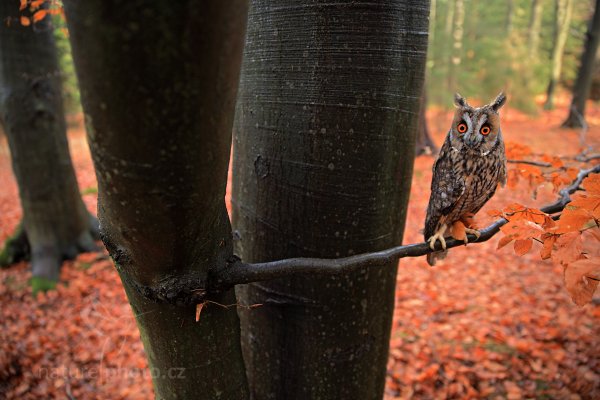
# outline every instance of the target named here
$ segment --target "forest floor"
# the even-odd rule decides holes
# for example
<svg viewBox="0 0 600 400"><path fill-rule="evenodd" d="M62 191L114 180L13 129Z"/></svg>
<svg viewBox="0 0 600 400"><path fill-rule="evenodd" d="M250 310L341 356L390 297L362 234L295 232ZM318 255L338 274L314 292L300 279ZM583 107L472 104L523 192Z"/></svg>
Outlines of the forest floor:
<svg viewBox="0 0 600 400"><path fill-rule="evenodd" d="M600 399L600 300L581 308L573 304L563 285L562 268L541 260L536 249L525 256L515 256L511 245L497 251L498 237L487 242L453 249L444 262L433 268L426 264L424 257L402 261L398 272L395 309L385 399L499 398ZM105 253L88 253L64 264L58 289L33 299L28 284L30 272L25 262L0 271L0 399L152 399L151 380L135 321L116 272ZM566 156L580 152L579 131L558 129L566 113L567 102L558 99L557 110L530 117L509 108L503 111L503 131L506 141L528 145L537 153ZM416 161L404 243L420 242L431 177L432 156L421 156ZM21 217L17 188L12 175L6 141L0 137L0 244L10 235ZM95 212L97 192L94 174L81 122L72 121L69 137L73 159L84 200L90 211ZM485 209L499 209L515 201L538 206L553 199L551 192L542 190L534 201L527 185L521 184L515 189L501 189ZM428 119L434 140L440 145L452 118L449 112L429 110ZM600 152L600 105L589 105L587 143ZM483 225L491 220L481 211Z"/></svg>

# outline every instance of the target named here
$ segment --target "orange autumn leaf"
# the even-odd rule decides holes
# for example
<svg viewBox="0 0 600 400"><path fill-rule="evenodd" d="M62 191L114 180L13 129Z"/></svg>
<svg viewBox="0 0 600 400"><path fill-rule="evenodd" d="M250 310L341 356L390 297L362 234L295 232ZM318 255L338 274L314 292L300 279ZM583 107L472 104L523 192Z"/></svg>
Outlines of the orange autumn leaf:
<svg viewBox="0 0 600 400"><path fill-rule="evenodd" d="M592 236L598 241L600 242L600 228L596 227L596 228L588 230L587 233L588 233Z"/></svg>
<svg viewBox="0 0 600 400"><path fill-rule="evenodd" d="M541 251L540 250L540 255L541 259L545 260L550 258L552 253L554 244L556 241L558 237L557 235L549 234L545 233L542 237L543 243Z"/></svg>
<svg viewBox="0 0 600 400"><path fill-rule="evenodd" d="M570 232L559 236L555 243L556 249L552 254L553 261L562 264L568 264L581 258L581 255L583 247L582 238L579 232Z"/></svg>
<svg viewBox="0 0 600 400"><path fill-rule="evenodd" d="M508 236L503 236L499 241L497 246L497 250L500 249L510 243L513 239L512 237Z"/></svg>
<svg viewBox="0 0 600 400"><path fill-rule="evenodd" d="M593 258L591 259L582 259L571 263L565 267L564 274L565 286L575 304L582 306L591 301L600 280L600 258Z"/></svg>
<svg viewBox="0 0 600 400"><path fill-rule="evenodd" d="M585 178L582 182L582 186L585 188L588 193L596 195L600 195L600 174L590 174L589 176Z"/></svg>
<svg viewBox="0 0 600 400"><path fill-rule="evenodd" d="M528 146L521 143L513 142L509 141L505 143L506 148L506 152L507 158L512 159L521 159L526 157L532 154L532 149Z"/></svg>
<svg viewBox="0 0 600 400"><path fill-rule="evenodd" d="M508 171L507 178L507 187L510 189L515 189L519 181L519 172L516 170L512 169Z"/></svg>
<svg viewBox="0 0 600 400"><path fill-rule="evenodd" d="M559 234L571 232L578 231L583 228L583 227L591 218L587 211L581 208L567 207L563 212L558 223L555 233L559 233Z"/></svg>
<svg viewBox="0 0 600 400"><path fill-rule="evenodd" d="M19 10L21 11L25 9L27 5L27 0L20 0L20 5Z"/></svg>
<svg viewBox="0 0 600 400"><path fill-rule="evenodd" d="M571 168L567 168L566 173L573 182L577 177L579 173L579 170L575 168L569 167Z"/></svg>
<svg viewBox="0 0 600 400"><path fill-rule="evenodd" d="M571 207L580 208L588 211L590 215L596 219L600 219L600 195L591 194L585 193L580 193L573 196L573 201L568 205Z"/></svg>
<svg viewBox="0 0 600 400"><path fill-rule="evenodd" d="M519 239L515 241L514 246L514 250L517 255L521 256L527 253L531 250L533 244L533 240L531 239Z"/></svg>
<svg viewBox="0 0 600 400"><path fill-rule="evenodd" d="M540 226L533 222L528 220L523 219L519 219L515 221L511 220L499 229L507 236L510 236L511 238L516 240L523 239L527 239L540 236L544 231Z"/></svg>
<svg viewBox="0 0 600 400"><path fill-rule="evenodd" d="M552 160L548 162L550 162L552 167L555 168L562 168L564 164L560 158L556 157L552 157Z"/></svg>
<svg viewBox="0 0 600 400"><path fill-rule="evenodd" d="M495 209L491 210L486 211L487 215L488 215L492 217L501 217L502 215L502 211Z"/></svg>
<svg viewBox="0 0 600 400"><path fill-rule="evenodd" d="M25 16L21 16L20 19L21 25L25 26L29 26L31 23L30 19L29 18Z"/></svg>
<svg viewBox="0 0 600 400"><path fill-rule="evenodd" d="M47 13L47 11L45 10L40 10L36 12L35 13L33 16L33 22L38 22L44 19Z"/></svg>

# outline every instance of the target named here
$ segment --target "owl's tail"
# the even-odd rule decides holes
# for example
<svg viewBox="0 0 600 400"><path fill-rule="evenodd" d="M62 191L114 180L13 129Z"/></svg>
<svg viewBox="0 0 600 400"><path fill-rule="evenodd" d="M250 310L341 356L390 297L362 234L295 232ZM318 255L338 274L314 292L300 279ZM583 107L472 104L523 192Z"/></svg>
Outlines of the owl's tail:
<svg viewBox="0 0 600 400"><path fill-rule="evenodd" d="M427 261L430 266L435 266L437 260L443 260L446 256L448 252L447 250L442 250L444 251L439 251L427 254L426 259L427 257Z"/></svg>

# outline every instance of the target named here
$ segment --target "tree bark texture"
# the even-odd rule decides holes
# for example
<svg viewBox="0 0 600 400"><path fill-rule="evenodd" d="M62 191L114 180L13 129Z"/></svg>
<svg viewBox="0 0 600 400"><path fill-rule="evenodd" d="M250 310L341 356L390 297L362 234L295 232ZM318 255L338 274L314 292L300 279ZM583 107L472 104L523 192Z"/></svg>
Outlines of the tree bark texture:
<svg viewBox="0 0 600 400"><path fill-rule="evenodd" d="M428 2L404 1L366 3L286 0L275 2L261 0L252 2L234 131L234 152L232 208L237 252L246 262L259 262L294 257L342 257L385 248L401 242L410 185L427 46ZM238 301L246 305L263 304L256 308L239 311L242 322L242 343L252 394L257 399L380 399L383 393L397 268L390 264L384 268L364 269L340 276L296 277L238 286Z"/></svg>
<svg viewBox="0 0 600 400"><path fill-rule="evenodd" d="M568 32L571 20L572 12L572 0L555 0L555 31L553 43L554 44L551 61L552 66L550 79L547 90L547 95L544 107L546 109L554 109L554 95L556 87L560 78L562 66L562 62L565 44L568 36Z"/></svg>
<svg viewBox="0 0 600 400"><path fill-rule="evenodd" d="M29 26L23 26L20 22L19 0L0 1L0 104L1 118L11 152L13 171L17 181L23 213L23 232L19 233L11 244L20 246L24 240L29 242L33 276L55 282L59 279L61 262L65 258L73 258L81 251L88 251L96 249L93 236L98 231L82 201L69 152L61 91L61 79L56 53L50 16ZM7 255L11 251L7 246Z"/></svg>
<svg viewBox="0 0 600 400"><path fill-rule="evenodd" d="M88 138L98 179L98 210L104 241L117 267L136 318L152 372L156 399L245 399L248 393L240 343L239 320L235 309L209 305L204 307L199 322L195 322L195 304L169 305L165 301L178 304L179 289L199 282L198 291L204 291L212 273L226 266L232 255L231 230L224 200L231 143L231 133L247 17L247 2L243 0L228 1L212 0L203 2L159 0L112 1L102 0L71 0L64 2L88 130ZM231 289L219 294L208 294L208 299L221 304L235 304L235 292ZM156 300L147 294L149 286L163 289L164 297Z"/></svg>
<svg viewBox="0 0 600 400"><path fill-rule="evenodd" d="M586 101L589 96L592 82L598 46L600 42L600 0L596 0L594 13L589 22L585 43L575 84L573 90L573 96L567 120L563 123L563 127L583 127L585 122L584 118Z"/></svg>

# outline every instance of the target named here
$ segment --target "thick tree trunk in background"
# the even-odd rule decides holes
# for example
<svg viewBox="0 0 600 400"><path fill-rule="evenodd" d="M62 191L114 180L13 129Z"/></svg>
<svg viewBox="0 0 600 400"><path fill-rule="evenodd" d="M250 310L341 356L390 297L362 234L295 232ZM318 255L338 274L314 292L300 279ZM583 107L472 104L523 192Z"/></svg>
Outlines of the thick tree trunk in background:
<svg viewBox="0 0 600 400"><path fill-rule="evenodd" d="M528 44L529 52L531 59L536 60L538 56L539 45L540 39L540 34L542 18L543 4L543 0L533 0L531 8L531 12L528 29Z"/></svg>
<svg viewBox="0 0 600 400"><path fill-rule="evenodd" d="M429 43L433 44L433 43L435 39L436 28L437 8L437 0L430 0L430 6L429 27Z"/></svg>
<svg viewBox="0 0 600 400"><path fill-rule="evenodd" d="M451 39L452 34L453 30L454 20L454 13L455 9L454 0L447 0L446 10L446 14L445 29L444 28L445 36L449 39ZM451 46L451 44L448 45Z"/></svg>
<svg viewBox="0 0 600 400"><path fill-rule="evenodd" d="M506 35L509 36L512 32L514 24L515 4L514 0L507 0L507 6L506 23L505 27Z"/></svg>
<svg viewBox="0 0 600 400"><path fill-rule="evenodd" d="M593 70L592 73L592 80L591 87L589 95L589 99L596 101L600 101L600 52L597 52Z"/></svg>
<svg viewBox="0 0 600 400"><path fill-rule="evenodd" d="M415 149L415 154L418 156L424 154L437 154L438 149L433 141L430 136L426 117L427 101L426 90L423 90L423 95L421 96L419 116L417 132L417 137Z"/></svg>
<svg viewBox="0 0 600 400"><path fill-rule="evenodd" d="M571 128L584 126L585 105L590 92L597 52L598 46L600 42L600 0L596 0L594 13L589 23L586 38L584 49L581 59L576 81L573 90L573 96L567 120L561 126Z"/></svg>
<svg viewBox="0 0 600 400"><path fill-rule="evenodd" d="M89 251L96 248L93 237L97 232L97 228L82 201L69 153L61 92L60 74L53 37L53 30L49 16L31 26L23 26L19 21L19 0L0 2L0 111L12 158L13 171L17 180L23 213L23 224L24 232L20 232L4 251L3 262L15 262L14 246L22 246L24 241L28 241L31 254L32 269L34 290L43 289L45 285L58 281L62 259L75 257L79 251ZM21 252L19 256L28 256Z"/></svg>
<svg viewBox="0 0 600 400"><path fill-rule="evenodd" d="M560 78L562 66L562 62L565 44L568 36L568 32L571 20L572 12L572 0L555 0L555 31L553 43L554 43L551 60L552 66L550 79L547 90L547 95L544 108L548 110L554 108L554 92Z"/></svg>
<svg viewBox="0 0 600 400"><path fill-rule="evenodd" d="M114 0L64 1L76 68L81 88L83 106L89 126L88 138L98 178L98 207L104 241L115 262L136 317L153 376L156 398L164 399L246 399L248 394L240 344L239 321L235 308L225 308L210 304L204 307L199 322L195 322L195 306L189 302L190 296L205 289L211 273L226 266L232 255L231 231L224 200L231 143L231 134L246 22L247 4L244 0L226 1L214 0L201 2L160 0L132 0L126 3ZM219 294L208 293L208 299L223 304L236 303L233 289Z"/></svg>
<svg viewBox="0 0 600 400"><path fill-rule="evenodd" d="M447 80L448 90L452 92L457 92L458 79L457 76L460 70L460 65L462 61L462 53L464 29L464 21L465 15L464 0L455 0L454 3L455 8L454 15L454 19L452 35L452 45L449 64L449 70Z"/></svg>
<svg viewBox="0 0 600 400"><path fill-rule="evenodd" d="M244 261L265 261L291 257L339 257L387 248L401 242L410 187L417 124L426 57L428 2L411 1L347 3L260 0L252 2L234 133L233 221L239 237L235 248ZM256 399L381 399L384 387L397 267L390 265L383 268L365 269L343 276L322 278L296 277L240 286L237 292L242 303L263 305L251 310L241 310L243 348L252 394Z"/></svg>

